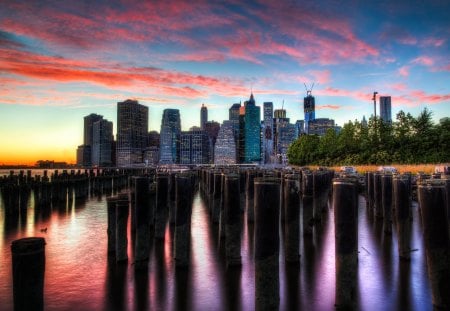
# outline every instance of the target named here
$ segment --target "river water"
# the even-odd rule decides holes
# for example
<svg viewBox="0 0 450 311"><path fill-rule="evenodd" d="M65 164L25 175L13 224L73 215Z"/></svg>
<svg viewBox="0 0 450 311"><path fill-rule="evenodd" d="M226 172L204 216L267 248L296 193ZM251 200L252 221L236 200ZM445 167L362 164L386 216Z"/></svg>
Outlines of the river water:
<svg viewBox="0 0 450 311"><path fill-rule="evenodd" d="M44 300L45 310L253 310L255 306L255 286L253 248L253 226L243 222L241 253L243 267L226 270L223 251L218 235L218 228L210 223L208 209L201 195L197 193L193 202L191 236L191 260L189 269L176 269L172 257L173 229L167 226L164 242L152 242L148 271L135 273L133 262L133 247L129 233L128 265L117 266L107 261L107 217L105 196L92 198L84 203L55 208L48 214L35 213L33 195L29 201L26 216L13 225L5 218L4 207L0 202L0 311L13 309L12 294L12 271L10 246L12 241L23 237L40 236L46 239L46 262ZM362 310L432 310L431 293L427 272L421 225L417 205L413 206L412 254L410 263L398 260L397 239L394 227L392 236L384 235L381 225L366 214L365 199L359 196L359 223L358 308ZM301 262L299 267L284 266L283 243L280 243L280 310L333 310L335 299L335 262L333 209L331 205L321 226L315 229L313 237L300 239ZM284 235L280 226L280 237ZM40 231L47 227L46 233Z"/></svg>

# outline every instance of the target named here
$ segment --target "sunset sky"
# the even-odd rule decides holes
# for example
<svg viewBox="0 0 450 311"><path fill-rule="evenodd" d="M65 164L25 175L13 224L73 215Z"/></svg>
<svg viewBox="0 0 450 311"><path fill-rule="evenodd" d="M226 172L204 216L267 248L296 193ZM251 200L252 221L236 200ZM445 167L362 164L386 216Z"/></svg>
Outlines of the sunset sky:
<svg viewBox="0 0 450 311"><path fill-rule="evenodd" d="M304 118L302 102L306 92L303 84L315 83L313 91L317 106L316 117L334 118L340 126L348 121L370 116L373 112L372 91L392 96L393 118L400 109L416 115L426 106L432 111L434 120L450 115L450 2L446 0L417 1L187 1L0 1L0 164L32 164L41 159L74 162L76 147L83 143L83 116L96 112L114 123L116 132L116 103L132 97L149 108L149 130L159 130L163 108L180 108L183 131L199 123L202 102L208 107L209 119L221 122L228 117L228 108L234 103L247 100L252 89L258 106L265 101L273 101L275 108L281 108L282 101L292 121Z"/></svg>

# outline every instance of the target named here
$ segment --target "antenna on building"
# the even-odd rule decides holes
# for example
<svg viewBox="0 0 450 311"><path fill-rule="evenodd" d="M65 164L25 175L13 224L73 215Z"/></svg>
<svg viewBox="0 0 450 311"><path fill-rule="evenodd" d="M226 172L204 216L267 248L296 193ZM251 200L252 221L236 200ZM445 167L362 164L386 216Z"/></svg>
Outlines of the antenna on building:
<svg viewBox="0 0 450 311"><path fill-rule="evenodd" d="M308 88L306 85L306 83L304 83L305 88L307 93L307 96L311 96L312 91L314 86L314 81L309 89Z"/></svg>

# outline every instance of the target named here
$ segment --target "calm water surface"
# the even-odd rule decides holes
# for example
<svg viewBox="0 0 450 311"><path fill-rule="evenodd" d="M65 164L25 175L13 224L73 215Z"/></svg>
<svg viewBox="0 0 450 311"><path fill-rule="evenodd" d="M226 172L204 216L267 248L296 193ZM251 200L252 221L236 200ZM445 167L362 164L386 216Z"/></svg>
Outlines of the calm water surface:
<svg viewBox="0 0 450 311"><path fill-rule="evenodd" d="M15 239L31 236L43 236L46 240L46 262L44 304L46 310L178 310L253 310L255 296L253 248L253 226L243 222L242 239L242 268L226 269L217 226L212 226L209 220L209 212L201 195L197 192L193 205L191 235L191 264L189 269L175 269L172 258L172 246L173 230L168 225L164 242L152 241L151 257L147 271L134 272L132 236L129 232L129 265L117 266L113 263L108 263L106 251L107 244L106 229L106 196L93 198L82 204L73 203L60 207L54 207L49 213L35 212L32 194L24 218L12 223L5 216L3 203L0 203L0 310L9 310L13 309L12 296L12 276L10 243ZM412 244L411 262L399 262L398 257L396 232L391 236L385 236L381 225L366 215L365 200L360 195L359 208L359 268L358 272L359 298L358 305L360 310L432 310L430 286L428 280L420 219L415 204ZM280 310L333 310L335 299L335 267L333 210L331 206L321 226L316 228L313 237L301 239L301 263L299 267L284 266L283 243L280 243ZM41 233L41 228L47 228L47 233ZM285 236L280 228L280 237Z"/></svg>

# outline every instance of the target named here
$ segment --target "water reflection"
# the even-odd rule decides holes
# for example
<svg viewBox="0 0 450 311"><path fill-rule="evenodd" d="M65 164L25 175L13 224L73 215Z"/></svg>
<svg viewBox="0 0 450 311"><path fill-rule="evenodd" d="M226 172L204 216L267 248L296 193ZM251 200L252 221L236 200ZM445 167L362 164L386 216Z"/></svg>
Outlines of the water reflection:
<svg viewBox="0 0 450 311"><path fill-rule="evenodd" d="M153 239L148 267L138 271L134 269L133 243L129 229L129 264L121 265L108 261L106 229L107 224L106 195L95 196L85 201L67 200L62 204L36 206L32 192L27 202L27 208L7 212L0 198L0 267L11 267L10 245L12 240L26 236L44 236L47 242L46 252L47 260L45 283L45 305L47 310L73 309L136 310L206 310L250 310L255 309L254 226L243 219L241 246L242 266L227 269L219 241L218 227L211 223L209 210L200 194L196 194L193 205L191 227L191 265L186 269L175 269L173 262L173 228L167 225L164 239ZM382 221L377 221L368 214L364 198L360 197L359 206L359 222L358 287L361 309L366 310L422 310L431 309L431 295L427 273L420 221L417 206L413 205L414 219L411 237L411 248L418 250L411 253L411 262L400 261L398 257L396 229L391 236L383 234ZM279 278L281 310L333 310L335 300L335 270L333 210L329 209L323 216L321 224L314 226L311 236L300 234L300 264L296 266L284 264L283 245L281 241ZM12 309L11 269L0 268L0 309ZM40 232L42 228L47 228L47 232Z"/></svg>

